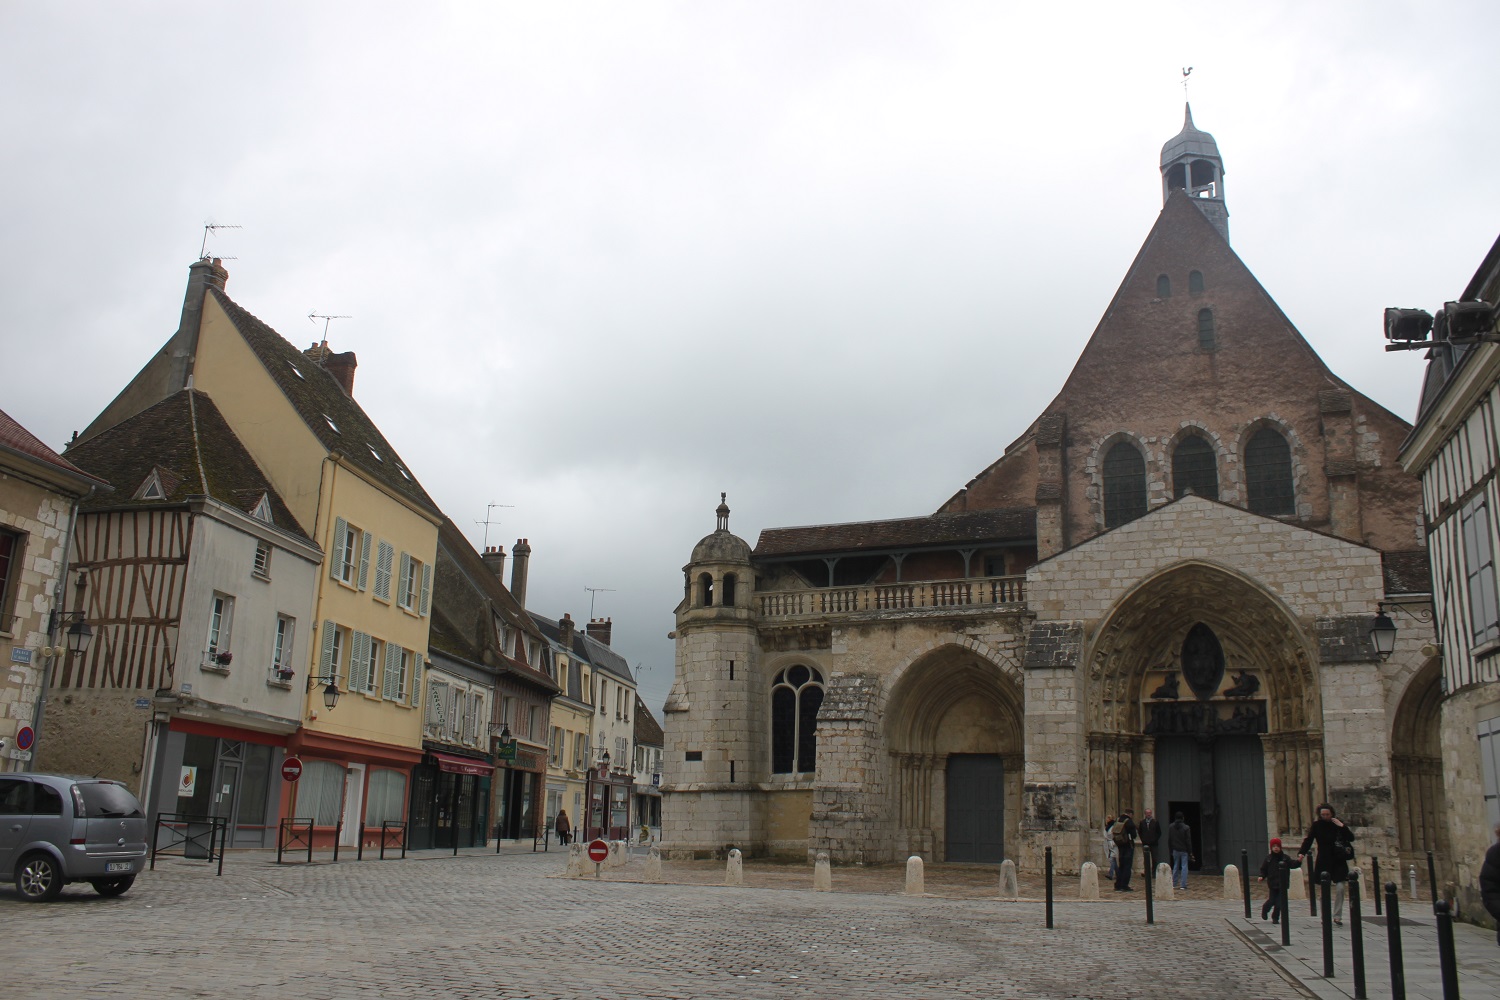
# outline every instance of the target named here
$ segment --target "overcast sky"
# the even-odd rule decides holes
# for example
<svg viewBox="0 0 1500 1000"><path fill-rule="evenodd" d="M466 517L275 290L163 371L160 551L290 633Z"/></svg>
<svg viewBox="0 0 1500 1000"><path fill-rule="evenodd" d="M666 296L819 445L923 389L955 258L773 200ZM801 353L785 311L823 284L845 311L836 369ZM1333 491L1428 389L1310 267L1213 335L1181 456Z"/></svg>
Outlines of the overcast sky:
<svg viewBox="0 0 1500 1000"><path fill-rule="evenodd" d="M303 348L320 335L308 312L337 313L330 345L359 354L356 395L434 498L479 546L487 503L498 503L490 543L532 540L531 608L550 616L594 614L615 619L615 646L636 666L653 710L668 691L681 568L727 490L734 531L753 543L763 527L928 514L1004 450L1059 388L1160 210L1159 148L1181 128L1185 65L1197 126L1215 135L1224 159L1232 246L1337 374L1408 420L1414 413L1421 355L1381 352L1383 306L1434 307L1459 294L1500 231L1498 3L1467 3L617 3L0 3L0 181L0 328L7 376L0 406L55 448L88 423L175 330L187 274L209 221L245 227L212 235L208 252L230 259L229 295Z"/></svg>

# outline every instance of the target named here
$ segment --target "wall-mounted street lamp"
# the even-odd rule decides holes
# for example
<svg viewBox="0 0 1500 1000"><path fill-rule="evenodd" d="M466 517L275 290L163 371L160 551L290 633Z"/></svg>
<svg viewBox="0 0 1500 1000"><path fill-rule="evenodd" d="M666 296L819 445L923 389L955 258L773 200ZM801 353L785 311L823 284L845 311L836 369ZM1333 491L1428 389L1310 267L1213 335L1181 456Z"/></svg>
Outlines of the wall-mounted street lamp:
<svg viewBox="0 0 1500 1000"><path fill-rule="evenodd" d="M331 711L335 708L339 698L342 693L337 686L337 677L334 672L327 675L309 676L308 681L308 686L307 690L311 691L313 684L326 684L323 693L323 700L325 707Z"/></svg>
<svg viewBox="0 0 1500 1000"><path fill-rule="evenodd" d="M496 738L501 746L507 746L513 742L513 737L508 725L504 723L498 724L491 724L489 728L489 736Z"/></svg>
<svg viewBox="0 0 1500 1000"><path fill-rule="evenodd" d="M83 653L88 649L93 637L93 629L85 620L83 611L59 611L54 608L49 614L47 630L50 645L41 648L41 652L45 655L57 656L65 653ZM58 634L64 623L68 623L63 638L60 642Z"/></svg>
<svg viewBox="0 0 1500 1000"><path fill-rule="evenodd" d="M1416 621L1431 623L1434 617L1430 608L1422 608L1414 611L1400 604L1381 602L1377 603L1377 614L1371 623L1368 633L1377 654L1384 660L1393 654L1398 630L1393 618L1387 613L1388 609L1402 613Z"/></svg>

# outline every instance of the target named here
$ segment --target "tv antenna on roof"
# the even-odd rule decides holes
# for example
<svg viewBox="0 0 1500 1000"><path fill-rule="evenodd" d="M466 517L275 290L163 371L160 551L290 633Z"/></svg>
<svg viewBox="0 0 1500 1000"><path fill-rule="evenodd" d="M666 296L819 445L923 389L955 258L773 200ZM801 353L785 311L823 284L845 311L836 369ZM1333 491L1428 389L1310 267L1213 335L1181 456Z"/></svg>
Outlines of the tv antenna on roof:
<svg viewBox="0 0 1500 1000"><path fill-rule="evenodd" d="M223 229L242 229L243 227L239 225L206 223L204 226L204 234L202 244L200 248L200 259L206 259L208 256L206 248L207 241L211 232ZM236 259L222 257L219 259Z"/></svg>
<svg viewBox="0 0 1500 1000"><path fill-rule="evenodd" d="M590 613L590 621L593 621L594 611L594 605L595 597L598 592L617 592L612 588L607 588L591 587L585 586L584 589L591 594Z"/></svg>
<svg viewBox="0 0 1500 1000"><path fill-rule="evenodd" d="M488 531L491 524L497 524L501 523L497 521L492 521L490 516L493 509L497 507L511 508L515 505L509 505L493 503L488 503L486 511L486 518L483 520L476 520L475 524L480 524L484 525L484 546L488 549Z"/></svg>
<svg viewBox="0 0 1500 1000"><path fill-rule="evenodd" d="M350 315L340 315L318 314L314 311L309 313L308 317L310 321L314 322L318 319L322 318L325 322L323 334L323 341L326 345L329 323L334 319L354 318Z"/></svg>

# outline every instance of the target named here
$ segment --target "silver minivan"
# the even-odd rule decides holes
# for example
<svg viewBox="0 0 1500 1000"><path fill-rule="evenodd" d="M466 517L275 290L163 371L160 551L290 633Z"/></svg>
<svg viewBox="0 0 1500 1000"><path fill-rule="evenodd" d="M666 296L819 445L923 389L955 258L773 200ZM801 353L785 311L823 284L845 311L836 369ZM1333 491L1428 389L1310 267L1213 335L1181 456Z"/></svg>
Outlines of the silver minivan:
<svg viewBox="0 0 1500 1000"><path fill-rule="evenodd" d="M100 895L117 896L128 890L145 864L148 850L146 818L136 797L121 783L102 779L35 774L0 774L0 873L11 873L22 899L39 902L55 899L67 882L88 881Z"/></svg>

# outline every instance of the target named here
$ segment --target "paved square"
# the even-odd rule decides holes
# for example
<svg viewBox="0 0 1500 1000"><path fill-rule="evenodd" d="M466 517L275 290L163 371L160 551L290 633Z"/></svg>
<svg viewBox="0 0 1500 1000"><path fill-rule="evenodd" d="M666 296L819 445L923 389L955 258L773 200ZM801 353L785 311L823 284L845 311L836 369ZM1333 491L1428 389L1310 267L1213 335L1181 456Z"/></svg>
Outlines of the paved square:
<svg viewBox="0 0 1500 1000"><path fill-rule="evenodd" d="M1224 901L1163 903L1155 927L1146 927L1141 901L1059 902L1056 930L1046 931L1042 903L969 898L909 897L886 891L812 893L809 869L786 870L807 888L731 888L706 884L638 884L617 880L640 869L639 861L603 880L560 878L562 855L530 853L276 867L262 855L230 857L222 879L196 864L166 861L121 899L107 900L75 885L54 905L23 904L11 890L0 891L0 995L104 997L237 997L763 998L919 998L1102 997L1282 998L1304 996L1228 928Z"/></svg>

